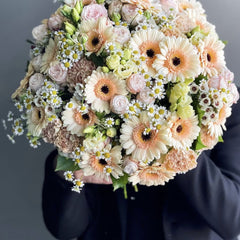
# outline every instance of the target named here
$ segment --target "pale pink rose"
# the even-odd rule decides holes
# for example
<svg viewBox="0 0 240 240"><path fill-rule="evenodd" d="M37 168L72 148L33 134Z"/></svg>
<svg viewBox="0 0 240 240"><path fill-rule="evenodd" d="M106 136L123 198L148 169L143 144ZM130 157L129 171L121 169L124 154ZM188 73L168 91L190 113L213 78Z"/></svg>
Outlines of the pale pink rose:
<svg viewBox="0 0 240 240"><path fill-rule="evenodd" d="M228 89L229 89L233 96L233 103L237 103L237 102L239 99L239 93L237 88L235 84L233 83L230 84Z"/></svg>
<svg viewBox="0 0 240 240"><path fill-rule="evenodd" d="M166 11L168 11L172 8L176 10L178 10L178 4L176 0L160 0L160 2L162 6L162 8Z"/></svg>
<svg viewBox="0 0 240 240"><path fill-rule="evenodd" d="M62 63L58 63L58 64L51 66L48 73L49 75L52 79L53 80L58 84L64 84L66 82L67 76L67 70L64 69Z"/></svg>
<svg viewBox="0 0 240 240"><path fill-rule="evenodd" d="M153 103L155 99L152 97L148 95L152 92L151 91L149 88L144 88L137 96L137 100L138 100L143 103L145 104L149 104Z"/></svg>
<svg viewBox="0 0 240 240"><path fill-rule="evenodd" d="M29 87L34 91L36 91L42 87L44 83L44 79L45 79L43 75L40 73L36 73L30 77L29 82Z"/></svg>
<svg viewBox="0 0 240 240"><path fill-rule="evenodd" d="M121 44L124 44L130 40L131 36L129 29L123 26L118 26L120 27L115 27L114 30L115 35L116 39L117 42Z"/></svg>
<svg viewBox="0 0 240 240"><path fill-rule="evenodd" d="M34 57L31 62L33 67L36 72L40 72L41 65L42 61L42 55L37 55L39 56Z"/></svg>
<svg viewBox="0 0 240 240"><path fill-rule="evenodd" d="M34 39L39 42L42 42L47 35L48 34L47 27L45 24L40 24L42 25L36 26L37 27L33 28L32 33Z"/></svg>
<svg viewBox="0 0 240 240"><path fill-rule="evenodd" d="M121 10L123 3L119 0L115 0L111 1L111 2L108 8L108 13L110 17L115 13L120 13L121 11Z"/></svg>
<svg viewBox="0 0 240 240"><path fill-rule="evenodd" d="M221 72L221 74L220 75L210 78L208 83L209 87L214 88L219 90L223 88L227 89L230 83L232 83L234 79L234 75L231 71L226 68Z"/></svg>
<svg viewBox="0 0 240 240"><path fill-rule="evenodd" d="M145 88L146 85L144 77L142 74L136 73L138 74L134 74L129 77L126 82L127 88L131 93L135 94L141 91Z"/></svg>
<svg viewBox="0 0 240 240"><path fill-rule="evenodd" d="M120 95L115 95L111 100L110 105L112 112L113 112L117 114L122 114L126 113L127 110L129 105L129 101L128 101L127 97Z"/></svg>
<svg viewBox="0 0 240 240"><path fill-rule="evenodd" d="M123 168L124 172L130 175L134 174L138 169L138 167L137 163L133 161L130 157L126 157L123 162Z"/></svg>
<svg viewBox="0 0 240 240"><path fill-rule="evenodd" d="M91 4L83 8L83 10L81 16L83 20L88 20L92 19L96 20L101 17L108 17L108 13L106 9L103 5L95 4Z"/></svg>
<svg viewBox="0 0 240 240"><path fill-rule="evenodd" d="M121 13L123 20L124 20L128 23L132 25L137 25L137 23L141 21L144 17L143 15L139 15L137 6L132 4L124 4L122 7Z"/></svg>
<svg viewBox="0 0 240 240"><path fill-rule="evenodd" d="M54 14L56 15L52 15L48 20L48 26L50 30L58 30L62 27L63 21L63 17L58 14Z"/></svg>

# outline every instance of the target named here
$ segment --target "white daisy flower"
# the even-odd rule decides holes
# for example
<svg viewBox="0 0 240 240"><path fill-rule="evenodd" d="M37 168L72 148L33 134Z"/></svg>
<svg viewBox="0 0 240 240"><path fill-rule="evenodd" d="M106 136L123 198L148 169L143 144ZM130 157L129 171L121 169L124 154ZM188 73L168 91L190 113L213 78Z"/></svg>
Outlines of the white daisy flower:
<svg viewBox="0 0 240 240"><path fill-rule="evenodd" d="M73 172L71 171L68 171L64 172L64 174L65 180L73 182L74 178Z"/></svg>

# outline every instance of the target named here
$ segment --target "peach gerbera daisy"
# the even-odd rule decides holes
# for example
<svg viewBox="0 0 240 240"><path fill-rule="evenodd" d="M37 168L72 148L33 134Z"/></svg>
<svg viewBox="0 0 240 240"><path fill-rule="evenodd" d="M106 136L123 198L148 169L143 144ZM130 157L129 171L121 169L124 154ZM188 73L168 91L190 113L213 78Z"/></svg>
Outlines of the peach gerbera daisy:
<svg viewBox="0 0 240 240"><path fill-rule="evenodd" d="M175 174L173 171L169 171L164 168L165 167L159 166L145 166L147 167L142 167L141 169L136 171L132 176L128 178L129 182L132 182L133 185L139 184L148 186L152 186L165 185L165 183L174 178Z"/></svg>
<svg viewBox="0 0 240 240"><path fill-rule="evenodd" d="M103 48L106 43L109 42L113 41L115 36L114 33L112 25L110 23L109 19L108 19L104 17L101 17L96 20L92 19L88 20L83 20L80 26L80 32L86 35L87 36L87 40L85 44L85 47L88 52L93 52L99 54Z"/></svg>
<svg viewBox="0 0 240 240"><path fill-rule="evenodd" d="M172 171L173 171L176 173L185 173L193 169L197 166L197 160L196 162L197 156L197 154L192 150L191 149L187 150L178 150L174 148L170 150L166 156L164 161L163 166L165 166L167 170Z"/></svg>
<svg viewBox="0 0 240 240"><path fill-rule="evenodd" d="M217 39L219 38L214 34L215 35L209 35L202 41L200 43L198 47L200 53L200 57L203 71L204 74L208 74L211 77L219 74L226 64L225 61L224 52L223 50L225 46L224 43Z"/></svg>
<svg viewBox="0 0 240 240"><path fill-rule="evenodd" d="M72 134L76 134L78 136L84 136L83 132L86 127L94 125L94 124L97 120L97 118L93 111L89 110L84 112L79 111L78 108L80 107L78 103L76 101L72 100L73 107L65 109L62 113L63 126L67 128L67 130L71 132Z"/></svg>
<svg viewBox="0 0 240 240"><path fill-rule="evenodd" d="M126 84L124 80L120 79L119 79L112 73L104 73L96 71L93 71L92 75L87 78L86 81L86 86L85 90L86 100L89 104L91 104L92 109L101 112L105 111L107 113L111 112L110 111L110 101L114 95L127 95Z"/></svg>
<svg viewBox="0 0 240 240"><path fill-rule="evenodd" d="M160 74L165 75L169 81L183 81L187 78L195 78L200 74L201 70L199 58L197 52L192 44L188 40L181 37L175 38L177 37L165 37L160 44L161 54L158 54L156 59L153 64L153 66Z"/></svg>
<svg viewBox="0 0 240 240"><path fill-rule="evenodd" d="M198 125L198 121L197 116L194 116L190 118L186 119L182 119L177 116L176 112L175 112L169 117L168 121L171 134L171 142L174 148L179 149L185 149L191 147L191 146L193 142L198 136L200 131L200 127Z"/></svg>
<svg viewBox="0 0 240 240"><path fill-rule="evenodd" d="M218 137L214 136L215 135L211 136L211 133L210 135L209 131L207 127L202 127L200 133L201 140L202 142L206 147L206 149L212 149L218 142Z"/></svg>
<svg viewBox="0 0 240 240"><path fill-rule="evenodd" d="M228 117L231 116L231 107L226 104L224 104L220 110L218 115L218 119L214 122L210 122L207 126L210 134L212 136L218 137L223 135L223 130L226 130L226 128L225 124Z"/></svg>
<svg viewBox="0 0 240 240"><path fill-rule="evenodd" d="M81 169L82 169L85 176L90 176L94 175L98 178L107 180L108 182L110 174L111 175L118 180L119 176L122 176L123 174L121 167L120 167L122 163L122 157L121 152L122 148L119 146L112 147L109 143L104 149L105 153L100 156L99 155L100 152L84 152L82 156L82 161L80 164Z"/></svg>
<svg viewBox="0 0 240 240"><path fill-rule="evenodd" d="M27 118L27 124L29 133L30 133L34 136L38 137L41 135L43 128L45 128L48 122L47 115L45 109L42 107L35 107L28 113Z"/></svg>
<svg viewBox="0 0 240 240"><path fill-rule="evenodd" d="M168 150L167 145L170 146L169 136L169 132L167 128L162 127L162 129L158 130L152 130L147 133L145 133L146 128L149 128L150 124L150 118L146 112L142 112L139 117L134 116L130 119L129 119L122 125L121 132L120 140L122 147L126 150L126 154L128 155L132 154L132 158L136 160L144 162L147 161L151 161L155 158L160 159L161 154L165 154Z"/></svg>
<svg viewBox="0 0 240 240"><path fill-rule="evenodd" d="M139 51L141 55L145 57L146 59L144 66L145 70L151 74L154 75L156 74L156 70L152 67L152 65L156 58L157 54L160 54L160 49L159 44L163 38L164 36L160 31L153 29L147 29L149 30L145 30L137 31L134 35L130 41L130 47L134 49Z"/></svg>

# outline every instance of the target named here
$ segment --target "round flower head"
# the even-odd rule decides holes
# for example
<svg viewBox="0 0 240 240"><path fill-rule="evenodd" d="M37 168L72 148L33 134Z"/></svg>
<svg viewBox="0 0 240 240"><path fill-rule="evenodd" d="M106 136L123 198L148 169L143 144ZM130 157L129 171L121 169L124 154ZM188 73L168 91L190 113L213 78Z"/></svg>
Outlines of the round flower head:
<svg viewBox="0 0 240 240"><path fill-rule="evenodd" d="M170 145L169 137L169 133L167 129L163 127L162 129L158 130L151 130L146 133L145 130L150 127L150 119L147 112L142 112L139 117L134 116L126 121L122 126L121 131L120 140L122 147L126 150L126 154L128 155L132 154L132 158L139 161L150 161L156 158L160 158L160 154L164 154L168 151L167 145Z"/></svg>
<svg viewBox="0 0 240 240"><path fill-rule="evenodd" d="M29 113L27 119L28 130L33 136L37 136L37 137L41 135L42 129L45 128L48 122L46 113L44 108L40 107L34 107Z"/></svg>
<svg viewBox="0 0 240 240"><path fill-rule="evenodd" d="M165 185L165 183L174 178L175 174L173 171L169 171L162 167L156 166L149 166L141 168L137 171L131 176L128 178L129 182L132 182L133 185L139 184L149 186Z"/></svg>
<svg viewBox="0 0 240 240"><path fill-rule="evenodd" d="M89 76L86 80L86 90L85 88L86 101L90 104L91 104L92 109L100 112L104 112L109 113L110 111L110 102L112 98L116 95L123 95L123 96L127 94L125 83L125 81L117 78L113 73L105 73L94 71L91 76Z"/></svg>
<svg viewBox="0 0 240 240"><path fill-rule="evenodd" d="M197 165L197 160L196 162L197 156L197 154L192 150L191 149L187 150L178 150L174 148L173 149L169 151L165 158L164 164L163 164L166 168L166 169L170 171L174 171L176 173L185 173L190 170L194 169Z"/></svg>
<svg viewBox="0 0 240 240"><path fill-rule="evenodd" d="M144 67L146 71L150 73L151 75L155 75L157 71L153 68L153 64L156 58L157 54L160 54L160 49L159 44L162 40L164 36L160 31L152 29L147 29L149 30L142 30L135 33L130 41L130 47L139 51L140 54L144 57L145 57Z"/></svg>
<svg viewBox="0 0 240 240"><path fill-rule="evenodd" d="M89 52L94 52L98 54L100 53L105 43L110 42L114 39L114 35L113 28L109 23L107 18L103 17L101 17L96 20L92 19L83 21L82 22L80 26L80 30L82 33L87 35L87 41L85 44L86 50Z"/></svg>
<svg viewBox="0 0 240 240"><path fill-rule="evenodd" d="M119 177L123 175L123 174L122 170L120 166L122 162L121 148L120 146L116 146L112 148L110 144L104 148L106 152L99 152L101 151L93 152L84 152L82 156L82 160L83 160L80 164L81 168L83 171L85 176L90 176L94 175L99 178L102 179L109 180L109 175L111 174L114 178L118 179Z"/></svg>
<svg viewBox="0 0 240 240"><path fill-rule="evenodd" d="M225 48L224 43L219 40L218 40L216 35L209 35L201 42L200 43L198 47L200 54L201 63L203 71L203 73L208 75L211 77L219 74L226 64L225 62L224 51L223 52L224 46Z"/></svg>
<svg viewBox="0 0 240 240"><path fill-rule="evenodd" d="M161 53L157 55L157 58L153 64L153 67L161 74L167 77L169 81L183 81L187 78L194 78L199 75L201 71L199 57L193 45L186 39L179 37L180 38L171 37L167 37L162 40L160 44Z"/></svg>
<svg viewBox="0 0 240 240"><path fill-rule="evenodd" d="M218 142L218 138L215 136L211 136L207 127L202 127L201 130L200 135L202 143L206 146L207 149L212 149Z"/></svg>
<svg viewBox="0 0 240 240"><path fill-rule="evenodd" d="M202 6L200 2L195 0L178 0L178 7L180 12L185 11L194 10L199 13L204 14L205 11Z"/></svg>
<svg viewBox="0 0 240 240"><path fill-rule="evenodd" d="M76 83L83 83L85 79L86 78L92 74L93 70L97 69L96 68L95 64L85 58L83 58L78 61L79 62L74 63L72 68L68 70L67 81L71 91L73 91L74 87L78 84Z"/></svg>
<svg viewBox="0 0 240 240"><path fill-rule="evenodd" d="M223 135L223 129L226 130L226 128L225 124L227 119L231 114L231 107L226 104L224 104L220 110L218 114L218 116L217 120L213 122L209 122L207 126L208 128L208 130L211 136L215 136L218 137Z"/></svg>
<svg viewBox="0 0 240 240"><path fill-rule="evenodd" d="M169 123L169 127L171 132L171 142L174 148L179 149L185 149L191 147L192 144L194 140L198 137L200 130L199 126L198 125L198 121L197 116L193 116L193 117L187 119L183 119L179 118L177 114L173 113L168 119Z"/></svg>
<svg viewBox="0 0 240 240"><path fill-rule="evenodd" d="M97 118L96 117L93 111L89 110L90 111L82 111L78 109L82 107L74 100L72 102L74 106L75 107L70 108L66 108L62 113L63 126L67 127L67 130L71 132L72 134L76 134L78 136L84 136L83 131L86 127L93 125L96 121Z"/></svg>

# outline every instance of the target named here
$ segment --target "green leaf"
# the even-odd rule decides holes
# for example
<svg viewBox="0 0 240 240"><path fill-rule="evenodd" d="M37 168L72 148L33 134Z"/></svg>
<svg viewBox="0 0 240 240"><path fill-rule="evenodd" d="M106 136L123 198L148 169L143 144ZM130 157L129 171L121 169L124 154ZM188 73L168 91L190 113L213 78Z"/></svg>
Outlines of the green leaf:
<svg viewBox="0 0 240 240"><path fill-rule="evenodd" d="M205 80L209 79L207 77L201 74L195 79L195 83L198 84L200 84L201 80L205 79Z"/></svg>
<svg viewBox="0 0 240 240"><path fill-rule="evenodd" d="M101 112L95 112L95 113L99 120L102 120L106 114L104 113L106 112L99 113Z"/></svg>
<svg viewBox="0 0 240 240"><path fill-rule="evenodd" d="M197 111L199 123L200 127L202 124L202 119L205 113L204 109L203 111L198 105L197 107Z"/></svg>
<svg viewBox="0 0 240 240"><path fill-rule="evenodd" d="M74 171L79 170L79 168L72 160L72 159L64 157L65 156L58 155L57 161L57 165L55 171Z"/></svg>
<svg viewBox="0 0 240 240"><path fill-rule="evenodd" d="M124 188L123 189L125 188L127 183L128 183L128 179L129 175L125 173L124 173L123 177L122 175L119 179L117 179L112 176L111 176L114 189L114 191L115 191L120 188Z"/></svg>
<svg viewBox="0 0 240 240"><path fill-rule="evenodd" d="M224 143L224 141L222 137L223 136L219 136L218 138L218 142L223 143Z"/></svg>
<svg viewBox="0 0 240 240"><path fill-rule="evenodd" d="M197 139L195 141L193 145L194 150L200 150L204 148L206 148L206 146L202 143L200 135L199 135Z"/></svg>

